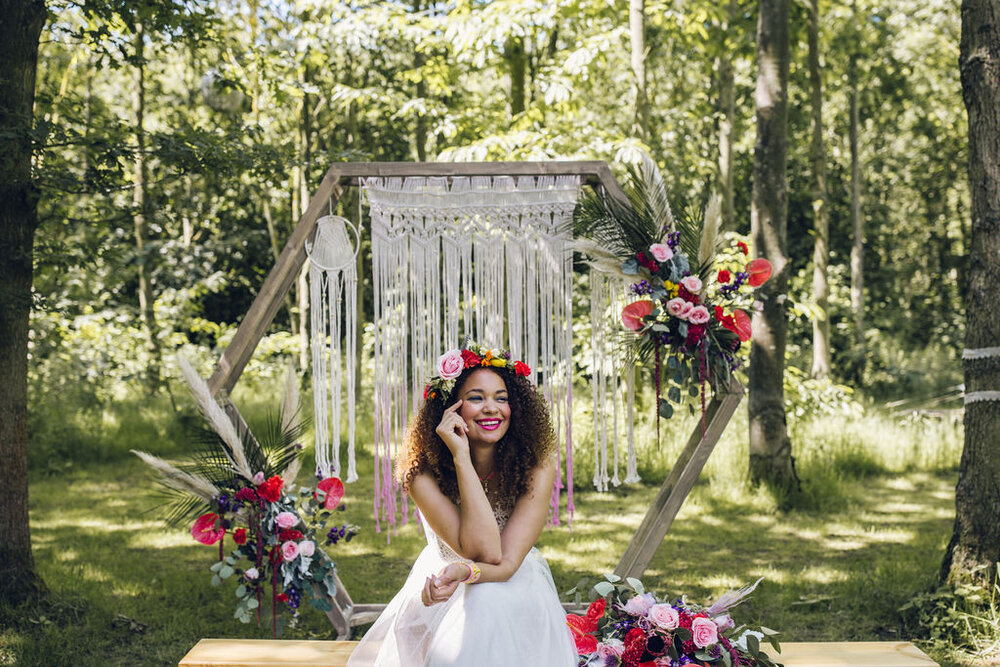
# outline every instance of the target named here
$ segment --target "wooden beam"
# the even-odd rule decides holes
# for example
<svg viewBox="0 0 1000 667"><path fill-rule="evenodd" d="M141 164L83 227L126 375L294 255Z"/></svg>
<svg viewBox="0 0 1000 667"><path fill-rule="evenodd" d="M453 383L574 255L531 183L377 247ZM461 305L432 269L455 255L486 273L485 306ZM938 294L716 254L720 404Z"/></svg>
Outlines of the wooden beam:
<svg viewBox="0 0 1000 667"><path fill-rule="evenodd" d="M214 397L221 391L230 392L279 309L286 294L297 277L300 269L306 258L305 243L311 236L316 226L316 221L327 207L329 201L336 203L344 192L339 171L335 165L329 170L320 184L279 257L238 328L232 341L223 354L208 383L209 389Z"/></svg>
<svg viewBox="0 0 1000 667"><path fill-rule="evenodd" d="M744 395L743 386L733 378L731 385L724 391L714 395L706 410L707 425L703 439L700 420L686 445L653 501L614 572L621 577L641 577L669 529L679 510L692 488L710 455Z"/></svg>

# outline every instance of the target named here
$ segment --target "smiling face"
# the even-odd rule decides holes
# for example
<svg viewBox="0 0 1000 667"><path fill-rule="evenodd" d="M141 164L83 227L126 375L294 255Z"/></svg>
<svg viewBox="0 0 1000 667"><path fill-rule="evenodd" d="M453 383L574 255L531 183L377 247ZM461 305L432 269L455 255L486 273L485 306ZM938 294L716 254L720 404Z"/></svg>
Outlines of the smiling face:
<svg viewBox="0 0 1000 667"><path fill-rule="evenodd" d="M509 427L511 412L506 384L501 376L494 372L486 369L473 371L464 381L457 396L463 401L459 413L469 427L468 435L470 443L495 444L506 434Z"/></svg>

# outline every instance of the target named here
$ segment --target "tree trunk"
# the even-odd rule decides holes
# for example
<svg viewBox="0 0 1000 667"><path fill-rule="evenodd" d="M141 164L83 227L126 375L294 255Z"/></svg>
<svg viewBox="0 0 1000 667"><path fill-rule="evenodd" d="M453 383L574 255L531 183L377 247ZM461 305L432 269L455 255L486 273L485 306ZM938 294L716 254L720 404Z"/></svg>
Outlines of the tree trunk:
<svg viewBox="0 0 1000 667"><path fill-rule="evenodd" d="M636 135L644 141L648 142L650 137L650 112L647 91L645 30L645 0L630 0L629 7L630 40L631 54L631 67L633 72L636 91L635 106L634 131Z"/></svg>
<svg viewBox="0 0 1000 667"><path fill-rule="evenodd" d="M37 210L38 194L31 177L33 112L39 37L47 15L44 2L37 0L0 0L0 38L4 46L0 53L0 121L0 173L0 379L0 459L5 467L0 479L0 600L14 605L35 596L42 590L42 581L36 576L30 541L26 449L28 345L29 322L32 294L34 237L38 222Z"/></svg>
<svg viewBox="0 0 1000 667"><path fill-rule="evenodd" d="M311 117L310 96L305 92L302 98L299 131L299 153L297 182L299 189L299 213L294 216L293 225L297 224L301 216L307 208L311 197L311 189L309 185L309 169L311 162ZM309 261L302 265L297 281L298 333L300 343L299 354L299 368L304 373L309 370L310 344L309 305L309 286L308 281ZM311 77L309 65L304 65L303 76L304 83L308 84Z"/></svg>
<svg viewBox="0 0 1000 667"><path fill-rule="evenodd" d="M414 139L416 160L420 162L425 162L427 158L426 149L428 134L426 116L422 113L418 112L415 123ZM416 84L416 96L419 100L425 98L427 94L426 85L421 74ZM414 53L414 63L415 69L420 70L425 64L425 55L419 50ZM422 7L421 0L414 0L413 5L413 11L416 13L421 11Z"/></svg>
<svg viewBox="0 0 1000 667"><path fill-rule="evenodd" d="M719 79L719 103L721 114L719 124L719 146L718 173L719 191L722 197L721 220L720 231L735 231L736 227L734 204L734 174L732 166L733 152L733 130L736 116L735 99L735 82L731 51L726 43L719 59L718 73ZM724 40L736 20L738 8L735 0L730 0L728 8L728 18L721 31Z"/></svg>
<svg viewBox="0 0 1000 667"><path fill-rule="evenodd" d="M155 393L160 387L161 356L154 310L154 297L150 279L152 255L147 252L148 218L150 211L147 189L148 171L147 167L144 122L145 100L144 30L141 23L136 23L135 50L136 60L134 100L133 105L135 125L136 149L133 176L133 223L138 284L138 299L140 319L147 338L146 346L149 357L147 372L147 389L150 394Z"/></svg>
<svg viewBox="0 0 1000 667"><path fill-rule="evenodd" d="M749 398L750 474L753 481L766 483L781 490L792 491L798 486L787 428L783 394L783 375L787 328L786 295L788 279L786 249L787 207L787 86L789 66L789 0L760 0L758 23L758 72L755 96L757 111L757 136L755 150L751 229L757 255L769 259L774 269L773 277L757 292L764 309L754 314L749 374Z"/></svg>
<svg viewBox="0 0 1000 667"><path fill-rule="evenodd" d="M813 182L812 202L815 234L814 244L813 291L817 312L813 319L813 350L812 375L819 378L826 377L830 374L830 327L828 297L828 241L829 233L827 212L826 159L823 138L823 126L822 109L823 97L821 69L819 50L819 0L810 0L808 27L808 57L811 94L812 128L811 155Z"/></svg>
<svg viewBox="0 0 1000 667"><path fill-rule="evenodd" d="M505 57L509 65L511 83L510 98L510 113L512 119L525 111L526 68L527 60L523 40L517 37L511 37L506 41Z"/></svg>
<svg viewBox="0 0 1000 667"><path fill-rule="evenodd" d="M962 24L960 66L963 96L968 115L969 137L969 172L972 218L969 279L966 309L966 351L963 356L965 383L965 439L956 492L956 519L952 536L941 573L953 582L974 579L991 583L997 577L996 564L1000 560L1000 438L1000 356L997 345L1000 340L1000 167L1000 14L995 0L964 0L962 4Z"/></svg>
<svg viewBox="0 0 1000 667"><path fill-rule="evenodd" d="M851 214L853 233L853 242L850 259L851 273L851 309L853 318L854 340L854 366L853 373L857 384L863 384L865 369L866 350L864 325L863 272L864 244L864 224L861 207L861 181L858 144L859 118L856 55L852 55L849 61L848 78L850 87L849 100L849 132L851 175Z"/></svg>

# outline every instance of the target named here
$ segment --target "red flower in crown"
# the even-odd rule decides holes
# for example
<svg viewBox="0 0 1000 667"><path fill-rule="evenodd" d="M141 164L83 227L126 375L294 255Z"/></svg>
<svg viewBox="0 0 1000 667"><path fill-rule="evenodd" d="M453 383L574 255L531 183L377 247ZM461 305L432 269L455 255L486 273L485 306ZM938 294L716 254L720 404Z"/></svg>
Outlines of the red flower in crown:
<svg viewBox="0 0 1000 667"><path fill-rule="evenodd" d="M529 366L520 361L515 361L514 366L515 374L525 377L530 376L531 370Z"/></svg>
<svg viewBox="0 0 1000 667"><path fill-rule="evenodd" d="M717 279L720 284L725 284L729 283L731 279L731 273L727 270L723 269L718 272Z"/></svg>
<svg viewBox="0 0 1000 667"><path fill-rule="evenodd" d="M481 358L470 350L464 349L461 353L465 368L470 368L481 364Z"/></svg>

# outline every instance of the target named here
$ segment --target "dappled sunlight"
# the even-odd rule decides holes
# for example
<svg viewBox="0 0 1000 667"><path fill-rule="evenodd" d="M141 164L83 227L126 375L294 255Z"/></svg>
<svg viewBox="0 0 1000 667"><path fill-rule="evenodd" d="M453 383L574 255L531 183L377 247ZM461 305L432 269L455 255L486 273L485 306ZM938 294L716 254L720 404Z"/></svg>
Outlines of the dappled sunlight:
<svg viewBox="0 0 1000 667"><path fill-rule="evenodd" d="M129 541L129 546L133 548L146 548L163 549L179 547L187 547L194 544L190 532L164 529L161 524L158 530L149 530L136 533Z"/></svg>
<svg viewBox="0 0 1000 667"><path fill-rule="evenodd" d="M103 533L126 532L134 532L146 530L162 530L163 523L159 521L126 521L122 522L96 518L72 518L64 516L60 516L32 522L32 528L44 531L71 528L94 534Z"/></svg>
<svg viewBox="0 0 1000 667"><path fill-rule="evenodd" d="M841 569L832 567L828 565L816 565L806 567L799 572L798 576L806 581L819 584L829 584L846 581L850 578L848 574Z"/></svg>

